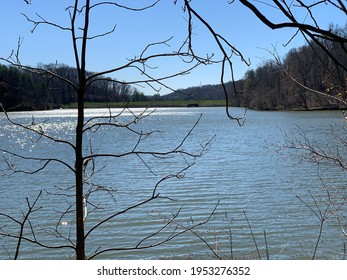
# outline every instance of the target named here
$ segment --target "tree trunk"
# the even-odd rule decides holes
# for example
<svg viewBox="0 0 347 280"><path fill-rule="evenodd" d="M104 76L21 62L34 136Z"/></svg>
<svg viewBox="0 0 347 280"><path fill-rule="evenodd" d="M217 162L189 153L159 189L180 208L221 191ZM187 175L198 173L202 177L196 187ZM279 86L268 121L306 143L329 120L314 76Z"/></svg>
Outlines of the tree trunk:
<svg viewBox="0 0 347 280"><path fill-rule="evenodd" d="M83 207L83 156L82 152L83 142L83 134L84 112L84 86L80 84L80 87L78 93L78 116L76 130L76 146L75 157L76 161L75 164L75 173L76 185L76 259L85 259L85 249L84 230Z"/></svg>
<svg viewBox="0 0 347 280"><path fill-rule="evenodd" d="M81 48L81 56L80 63L78 63L78 57L76 54L76 63L78 67L78 71L79 83L77 92L78 112L78 117L76 129L76 156L75 154L76 162L75 170L76 184L76 259L81 260L86 259L85 250L84 219L83 208L83 153L83 137L84 115L84 101L86 89L86 84L87 80L86 75L86 57L88 36L89 24L90 0L85 0L85 9L83 34ZM74 49L77 50L76 42L77 38L75 37ZM76 1L75 12L77 8L78 1Z"/></svg>

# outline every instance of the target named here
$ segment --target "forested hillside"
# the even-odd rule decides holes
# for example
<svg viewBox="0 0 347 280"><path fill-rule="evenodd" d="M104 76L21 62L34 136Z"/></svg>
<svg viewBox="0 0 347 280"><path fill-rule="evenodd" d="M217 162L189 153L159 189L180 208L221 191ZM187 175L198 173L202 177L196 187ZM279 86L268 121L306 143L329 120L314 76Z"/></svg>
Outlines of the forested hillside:
<svg viewBox="0 0 347 280"><path fill-rule="evenodd" d="M40 74L39 69L51 71L62 77L73 81L77 81L77 72L74 68L64 65L48 64L50 65L40 65L34 72L21 70L15 67L0 65L0 101L6 110L26 110L43 109L58 108L65 104L71 103L76 101L75 93L71 85L62 81L61 79L51 78ZM143 101L146 97L136 89L128 85L114 82L104 79L93 82L87 91L86 97L86 101L100 102Z"/></svg>
<svg viewBox="0 0 347 280"><path fill-rule="evenodd" d="M264 110L293 109L311 109L324 108L331 109L345 107L344 103L338 101L337 99L347 100L347 72L341 66L337 66L335 62L330 58L328 53L324 51L315 44L311 43L299 48L290 50L288 54L281 60L268 61L256 69L248 71L245 76L243 90L244 90L243 105L247 107ZM325 44L330 53L339 58L339 64L347 66L347 59L345 50L346 46L323 41L320 43ZM340 30L335 31L342 33L345 38L347 35L347 30ZM327 94L337 98L326 98ZM324 94L316 93L320 92Z"/></svg>
<svg viewBox="0 0 347 280"><path fill-rule="evenodd" d="M336 99L347 100L347 72L341 67L336 65L327 52L325 52L311 41L309 44L295 49L291 49L285 57L280 59L273 53L273 60L267 61L254 70L249 70L245 75L243 79L236 82L236 87L237 93L235 94L234 88L231 84L227 84L229 91L231 105L246 107L253 109L264 110L286 110L301 109L305 110L314 109L330 109L346 107L346 105ZM209 99L223 99L224 95L221 85L207 85L178 91L162 97L167 100L186 99L198 100ZM331 42L321 41L334 56L339 58L341 64L347 66L347 59L345 50L346 46ZM341 34L345 37L347 36L347 25L344 29L336 27L335 32ZM337 98L327 98L326 94ZM320 94L314 91L320 92L326 95Z"/></svg>

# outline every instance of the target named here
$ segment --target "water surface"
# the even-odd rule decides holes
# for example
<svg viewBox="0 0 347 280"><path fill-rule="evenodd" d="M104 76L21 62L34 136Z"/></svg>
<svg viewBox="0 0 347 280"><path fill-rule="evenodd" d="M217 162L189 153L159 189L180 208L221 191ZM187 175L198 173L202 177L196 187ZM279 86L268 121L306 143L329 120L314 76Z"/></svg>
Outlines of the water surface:
<svg viewBox="0 0 347 280"><path fill-rule="evenodd" d="M101 188L115 192L105 191L93 192L88 199L89 210L96 206L97 210L89 212L86 221L86 231L105 217L150 197L156 184L166 176L177 174L188 165L193 165L179 175L185 175L162 182L157 189L161 196L170 199L160 199L130 211L113 219L88 236L86 245L89 256L100 248L132 248L142 239L153 234L165 225L165 221L180 211L177 221L178 230L206 219L219 202L216 214L210 222L196 229L198 234L207 241L219 256L226 258L258 258L254 237L262 258L266 258L266 247L271 259L305 259L311 257L318 237L320 221L312 210L321 198L326 199L325 186L340 200L345 180L344 174L339 168L314 165L302 162L289 151L276 152L277 148L284 145L286 137L292 139L299 136L298 128L302 129L310 141L322 147L332 144L331 129L343 134L345 124L339 111L296 112L267 112L247 111L245 126L241 127L227 118L222 108L160 108L130 127L140 134L135 134L128 129L101 128L95 132L89 132L85 140L85 152L122 154L133 150L166 152L178 146L203 113L200 121L181 147L186 151L198 153L204 143L211 141L208 151L194 160L186 156L178 155L160 158L147 155L97 159L95 163L95 174L86 186L86 191ZM38 204L42 208L32 214L31 225L35 230L35 237L46 244L61 245L70 244L54 231L58 225L59 233L66 238L74 239L73 218L73 175L69 169L59 164L49 164L44 171L31 175L8 172L5 160L1 160L0 211L21 220L27 208L26 196L32 202L40 190L44 190ZM13 125L2 115L0 121L0 147L26 156L52 158L66 162L73 168L73 149L67 145L40 138L29 132ZM103 258L122 259L195 258L203 259L214 258L213 254L199 238L188 232L161 246L144 250L113 251L99 256ZM25 124L32 123L54 137L74 142L75 110L55 110L40 112L21 112L9 114L14 121ZM341 226L333 214L326 223L321 242L318 248L317 259L341 259L344 254L344 241ZM24 241L21 248L21 259L69 259L75 257L72 250L47 250ZM15 243L8 238L0 237L0 258L5 259L13 255ZM152 244L169 237L175 227L171 226L141 244ZM18 225L1 216L0 228L8 232L18 232ZM106 116L110 112L105 109L91 109L86 111L86 119L101 115ZM21 160L19 168L32 171L38 168L39 164ZM131 112L124 112L119 120L123 122L131 121L133 114L141 113L141 108ZM345 205L341 205L336 213L346 215ZM33 234L28 226L25 233L33 239ZM243 110L234 108L234 113L242 116ZM143 136L150 131L156 131L147 138ZM320 211L325 209L325 203L319 205Z"/></svg>

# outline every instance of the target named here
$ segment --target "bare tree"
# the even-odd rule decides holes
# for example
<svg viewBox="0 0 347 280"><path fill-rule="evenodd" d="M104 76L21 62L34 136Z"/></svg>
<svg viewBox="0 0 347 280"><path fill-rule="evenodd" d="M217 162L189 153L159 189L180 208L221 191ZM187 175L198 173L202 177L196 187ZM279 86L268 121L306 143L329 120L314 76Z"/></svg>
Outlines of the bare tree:
<svg viewBox="0 0 347 280"><path fill-rule="evenodd" d="M321 243L324 230L330 221L333 226L340 225L342 234L342 240L347 237L346 232L347 223L346 210L347 203L346 187L339 179L335 180L331 178L324 178L324 174L326 170L331 170L335 167L343 175L347 171L346 148L346 125L341 125L331 126L327 137L326 144L312 139L308 136L304 129L297 126L295 130L288 132L284 132L285 141L283 145L278 145L272 149L280 155L296 157L299 163L309 163L317 166L317 175L321 184L315 185L308 189L308 197L296 196L299 201L303 203L317 219L319 223L319 229L312 255L312 259L316 258L318 252L318 248ZM345 259L346 254L344 249L343 255Z"/></svg>
<svg viewBox="0 0 347 280"><path fill-rule="evenodd" d="M33 17L23 14L32 27L32 33L42 26L70 34L78 80L72 80L60 75L52 69L44 69L24 65L20 59L21 39L17 48L8 58L2 56L1 60L25 71L61 80L74 90L78 105L74 136L74 141L53 135L44 127L44 123L37 123L34 118L28 125L16 121L2 108L8 121L13 125L29 132L34 143L38 143L43 140L63 146L72 151L74 155L73 163L54 155L48 157L27 155L8 149L0 149L7 164L7 171L14 173L37 174L53 164L58 164L73 174L75 182L73 186L66 188L57 188L55 193L48 193L70 199L65 210L58 212L60 217L55 228L47 231L59 239L63 243L53 246L40 241L36 236L36 229L31 225L29 216L35 211L40 209L36 207L40 194L32 205L27 198L28 210L22 221L2 212L2 216L20 225L21 230L19 234L8 232L2 227L0 235L17 239L18 243L15 258L18 257L20 244L23 240L46 248L65 249L73 249L77 259L93 258L106 252L113 251L143 249L158 246L186 232L191 232L194 228L208 222L213 216L216 209L211 209L211 214L204 220L185 227L176 226L180 210L176 211L170 219L166 219L164 225L132 246L98 248L91 254L86 254L86 240L105 224L130 211L141 207L155 200L171 200L160 192L159 187L169 179L182 179L185 173L194 163L195 159L203 155L209 148L212 139L198 145L199 150L191 153L185 149L185 144L191 139L193 131L198 124L201 117L173 148L156 151L144 145L149 137L160 134L159 130L144 131L135 129L135 125L153 114L153 110L146 109L139 113L133 111L127 106L120 112L115 112L109 109L108 114L89 118L85 118L85 98L87 90L97 81L108 81L120 83L124 86L135 85L146 85L157 91L159 86L171 89L166 82L171 79L185 75L200 65L221 63L222 67L221 80L224 86L224 72L228 66L232 73L231 55L236 54L244 60L240 52L233 47L206 22L191 6L191 1L172 1L176 5L182 5L183 11L187 13L187 37L178 49L161 52L152 51L157 47L167 48L172 38L151 43L144 47L142 52L125 63L96 73L88 73L87 68L88 57L87 53L90 42L111 34L115 31L115 27L98 34L91 34L91 16L102 6L112 9L124 9L130 12L139 13L149 9L154 9L161 0L154 0L149 4L137 6L137 4L122 5L114 1L74 1L65 10L70 24L64 26L46 19L43 14ZM165 159L176 157L182 158L185 166L161 178L152 188L152 192L147 198L143 198L124 208L107 214L88 228L85 228L87 212L101 210L100 205L92 203L91 196L96 192L104 192L112 198L116 190L112 187L100 185L93 181L93 177L101 168L97 168L98 161L102 159L118 159L133 155L153 173L151 166L147 163L146 158ZM116 153L102 152L95 150L93 140L87 135L99 132L103 129L126 130L138 138L128 151ZM213 36L222 54L222 60L213 60L213 54L202 57L195 54L194 43L192 37L193 19L200 21ZM152 63L158 60L178 59L185 66L184 70L162 75L154 75ZM120 82L104 76L116 73L130 68L139 74L140 79ZM70 232L64 233L59 226L64 217L73 214L75 215L75 239ZM224 87L228 117L242 124L243 119L231 115L228 108L228 90ZM21 161L30 162L33 169L28 170L17 164ZM30 226L28 237L23 234L23 227L28 223ZM161 239L152 241L162 233L167 233ZM124 114L130 115L131 119L124 118ZM29 5L32 1L26 1Z"/></svg>
<svg viewBox="0 0 347 280"><path fill-rule="evenodd" d="M329 13L329 9L334 9L346 17L347 11L346 4L339 0L323 1L280 1L274 0L267 3L260 1L253 3L249 1L239 0L243 5L252 11L257 18L268 27L274 30L289 29L293 29L293 35L284 46L289 44L296 36L302 35L315 54L316 63L322 63L326 69L325 75L321 78L324 84L326 84L327 91L323 92L316 88L309 87L297 77L297 73L292 73L286 68L275 50L271 51L276 61L283 71L290 79L304 90L313 94L317 94L346 105L347 93L347 85L346 80L347 74L347 40L346 33L332 25L326 26L322 26L317 16L317 11ZM272 16L271 12L284 19L277 22L271 20ZM270 7L273 9L263 9Z"/></svg>
<svg viewBox="0 0 347 280"><path fill-rule="evenodd" d="M303 36L314 55L312 68L316 62L324 65L325 73L318 77L326 87L326 91L309 86L305 82L307 72L300 76L298 68L293 71L282 61L275 48L269 51L272 55L277 65L282 71L304 94L308 93L324 97L330 102L336 102L346 107L347 101L347 41L346 32L332 25L322 26L317 15L317 11L327 11L332 8L345 17L347 13L347 7L345 2L340 0L316 1L288 1L284 0L280 1L275 0L266 2L262 1L253 1L239 0L243 5L253 12L260 21L273 30L292 29L293 35L284 46L288 45L297 36ZM343 173L347 170L346 155L346 143L345 124L341 127L331 127L329 141L325 145L319 144L308 137L303 129L298 127L295 132L285 132L285 143L276 151L292 151L294 155L299 157L299 161L309 162L318 166L334 166L340 169ZM318 248L321 242L324 227L327 221L334 218L341 227L344 237L346 237L346 195L344 186L334 186L332 182L328 183L318 174L322 186L313 186L314 191L308 190L309 195L308 199L296 196L314 215L319 220L319 231L312 255L312 259L316 258ZM276 22L272 20L274 13L280 20Z"/></svg>

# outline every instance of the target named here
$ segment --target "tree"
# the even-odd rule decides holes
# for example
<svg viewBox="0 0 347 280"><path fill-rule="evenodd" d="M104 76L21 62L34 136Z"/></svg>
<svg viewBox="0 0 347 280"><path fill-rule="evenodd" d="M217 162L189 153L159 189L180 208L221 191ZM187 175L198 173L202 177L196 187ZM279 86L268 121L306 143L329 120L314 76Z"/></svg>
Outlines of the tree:
<svg viewBox="0 0 347 280"><path fill-rule="evenodd" d="M64 211L59 214L61 218L75 212L75 238L64 234L57 225L53 231L54 235L64 242L60 245L47 245L36 239L35 230L30 221L30 215L38 210L36 206L40 198L41 192L32 204L27 197L28 212L23 213L24 217L22 221L4 213L0 215L20 225L20 235L9 232L1 231L1 235L19 240L16 251L15 258L19 255L20 245L22 240L47 248L65 249L69 248L75 251L76 259L92 258L106 252L120 250L120 247L98 248L89 257L86 252L86 239L97 231L102 225L127 212L156 200L168 198L160 194L159 187L163 182L173 178L180 179L184 178L184 172L194 164L195 159L207 151L210 145L210 141L199 145L200 149L196 152L186 151L184 147L189 140L199 120L192 127L181 140L173 147L164 151L154 151L144 145L149 137L162 132L158 131L141 131L134 128L135 124L154 113L147 109L137 114L127 107L120 113L115 113L110 109L107 115L85 118L85 103L88 93L96 83L109 82L113 85L121 85L120 95L127 95L130 85L147 85L156 90L156 86L168 87L165 81L187 74L198 66L221 63L222 67L221 81L224 85L224 71L228 65L232 71L231 53L242 55L221 36L217 34L208 23L191 7L191 1L172 1L176 5L182 5L183 11L187 13L188 19L187 37L177 49L166 51L172 38L162 41L153 42L144 47L142 52L122 65L94 73L87 72L88 52L89 44L93 41L111 34L115 31L115 27L95 35L91 33L91 27L93 23L91 16L102 7L125 10L131 13L139 13L156 7L160 1L153 1L140 7L121 5L114 1L81 1L75 0L65 10L68 17L69 24L65 26L45 19L43 15L38 15L34 18L24 15L28 22L33 25L33 32L42 26L70 33L75 62L75 73L65 74L72 69L66 68L64 73L54 65L47 67L33 67L22 64L19 58L21 43L8 59L4 57L0 60L24 71L54 80L59 80L65 83L67 88L73 91L78 105L74 136L74 141L61 138L48 132L42 123L36 123L34 119L28 124L23 124L11 119L11 115L2 108L9 122L13 125L29 132L34 143L39 143L42 139L65 147L74 153L72 162L54 155L48 158L38 155L34 157L25 155L11 150L0 149L5 155L8 171L15 173L35 174L44 170L53 163L61 166L74 175L74 186L66 189L58 189L57 194L67 197L74 191L73 200ZM184 158L185 166L179 170L163 177L154 185L150 196L120 210L107 215L86 230L85 225L86 221L87 207L91 205L93 210L100 210L97 204L90 204L90 196L97 191L106 193L112 196L114 189L109 187L96 185L92 181L93 177L97 171L98 160L122 158L128 156L134 156L152 172L150 165L146 162L146 158L165 159L176 156ZM127 130L137 138L130 150L117 153L99 152L94 149L93 138L88 138L88 134L99 133L104 129L120 129ZM175 212L172 218L166 219L165 225L153 233L145 237L129 249L143 249L160 245L187 231L191 231L196 227L206 222L213 216L215 209L212 209L211 214L207 219L187 227L178 227L175 221L180 211ZM222 60L212 60L212 55L201 57L195 54L194 44L192 35L193 23L193 18L203 23L212 34L222 54ZM157 76L152 65L159 60L169 60L175 59L181 61L186 69L175 72ZM139 80L120 81L105 76L127 69L133 70L139 74ZM175 227L160 241L145 243L166 230L175 223ZM17 160L33 162L33 170L26 170L17 165ZM230 119L235 120L241 124L243 118L233 117L230 113L227 106L227 114ZM29 236L22 235L24 226L29 224ZM122 116L126 112L132 116L131 120L123 121ZM227 101L227 89L224 95ZM225 46L231 48L229 52ZM42 85L42 91L46 90Z"/></svg>
<svg viewBox="0 0 347 280"><path fill-rule="evenodd" d="M284 19L280 22L275 22L271 20L272 17L268 10L263 10L264 3L260 2L256 4L251 3L250 1L240 0L242 4L253 12L256 17L260 19L263 23L273 30L280 29L290 28L295 31L293 37L288 39L287 45L292 41L295 36L302 35L313 52L315 64L319 62L325 65L325 74L322 78L324 83L328 84L327 88L335 89L323 92L311 85L306 85L304 81L297 80L282 63L280 58L276 54L276 50L273 51L275 59L282 68L287 76L298 85L306 90L343 103L344 105L347 97L347 85L346 80L347 74L347 64L346 60L347 54L347 41L346 34L343 29L332 26L321 26L316 15L317 11L327 11L330 9L334 9L338 11L343 15L347 15L347 10L346 6L343 2L338 0L320 1L308 1L311 3L305 3L302 1L280 1L274 0L265 5L273 8L272 12L276 13L280 17ZM311 66L314 61L307 61ZM303 20L301 18L302 14L304 14ZM310 75L306 71L305 75ZM305 95L303 98L305 104Z"/></svg>
<svg viewBox="0 0 347 280"><path fill-rule="evenodd" d="M271 21L271 16L261 9L262 1L254 5L248 1L240 0L242 4L248 8L266 25L272 29L279 29L290 28L295 30L293 37L288 39L288 44L296 36L300 34L306 39L307 45L298 50L305 54L302 59L295 61L296 51L290 52L284 63L274 49L272 53L277 64L285 75L300 88L300 93L305 107L307 107L307 93L321 96L326 100L346 105L347 97L347 45L346 28L337 28L332 25L325 27L321 26L316 15L317 10L323 11L332 8L347 16L347 7L343 1L304 1L280 1L274 0L266 4L272 7L284 19L278 23ZM294 138L287 133L285 135L285 144L279 148L292 151L303 161L312 163L318 166L335 166L345 173L346 169L346 160L345 156L346 146L346 136L345 125L341 127L331 127L330 141L323 147L311 140L302 129L297 128ZM335 218L341 227L344 237L346 237L346 221L345 210L346 200L345 187L329 185L321 176L322 188L315 187L314 193L309 189L309 199L297 198L319 219L319 233L311 259L315 258L325 224L330 219ZM318 73L311 70L316 65L324 70ZM304 20L300 20L300 15L303 10L305 16ZM294 65L288 65L289 60Z"/></svg>
<svg viewBox="0 0 347 280"><path fill-rule="evenodd" d="M304 197L296 196L310 211L319 223L319 229L316 242L312 254L312 259L316 258L319 245L320 245L324 230L330 220L333 226L341 226L342 238L347 238L347 232L346 205L347 200L346 191L346 187L340 178L335 181L329 174L324 174L334 169L341 173L342 178L347 170L346 147L346 124L340 125L331 126L330 130L327 134L327 141L323 144L310 138L306 132L302 128L298 127L292 131L284 133L285 139L284 144L273 147L274 151L285 157L291 156L297 158L300 163L308 163L317 166L317 175L322 185L315 185L308 189L308 197ZM339 173L334 173L334 177L339 177Z"/></svg>

